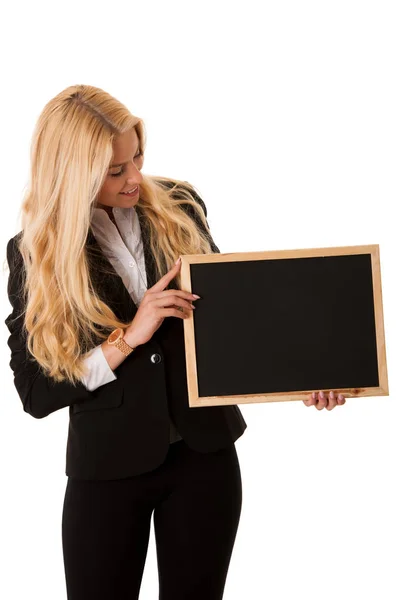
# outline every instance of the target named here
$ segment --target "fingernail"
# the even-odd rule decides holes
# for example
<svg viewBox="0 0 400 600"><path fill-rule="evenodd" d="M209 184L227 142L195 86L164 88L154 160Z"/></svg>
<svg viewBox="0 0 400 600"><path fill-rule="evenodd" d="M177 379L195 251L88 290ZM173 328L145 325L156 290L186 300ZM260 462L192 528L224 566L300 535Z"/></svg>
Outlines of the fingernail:
<svg viewBox="0 0 400 600"><path fill-rule="evenodd" d="M197 294L192 294L192 297L198 299L200 299L200 296L196 295Z"/></svg>
<svg viewBox="0 0 400 600"><path fill-rule="evenodd" d="M181 260L181 257L179 257L175 263L176 266Z"/></svg>

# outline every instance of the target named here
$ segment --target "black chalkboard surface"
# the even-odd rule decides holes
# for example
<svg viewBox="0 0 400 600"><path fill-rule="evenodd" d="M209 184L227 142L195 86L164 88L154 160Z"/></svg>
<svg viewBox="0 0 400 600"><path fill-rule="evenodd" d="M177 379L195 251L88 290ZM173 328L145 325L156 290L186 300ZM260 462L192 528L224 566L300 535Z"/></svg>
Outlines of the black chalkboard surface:
<svg viewBox="0 0 400 600"><path fill-rule="evenodd" d="M347 397L389 395L388 387L379 255L379 245L367 245L276 251L182 255L181 280L183 289L200 295L192 315L183 321L184 328L189 405L193 407L244 403L306 399L312 391L335 391Z"/></svg>

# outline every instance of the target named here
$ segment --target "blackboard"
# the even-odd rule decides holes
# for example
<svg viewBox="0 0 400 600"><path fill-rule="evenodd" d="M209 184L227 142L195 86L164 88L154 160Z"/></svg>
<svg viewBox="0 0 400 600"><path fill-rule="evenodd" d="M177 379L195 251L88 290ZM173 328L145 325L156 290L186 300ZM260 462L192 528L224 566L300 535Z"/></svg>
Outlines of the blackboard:
<svg viewBox="0 0 400 600"><path fill-rule="evenodd" d="M189 401L191 407L306 399L312 391L335 391L347 397L389 395L388 386L379 251L379 244L371 245L253 252L182 255L181 288L199 295L193 315L183 320Z"/></svg>

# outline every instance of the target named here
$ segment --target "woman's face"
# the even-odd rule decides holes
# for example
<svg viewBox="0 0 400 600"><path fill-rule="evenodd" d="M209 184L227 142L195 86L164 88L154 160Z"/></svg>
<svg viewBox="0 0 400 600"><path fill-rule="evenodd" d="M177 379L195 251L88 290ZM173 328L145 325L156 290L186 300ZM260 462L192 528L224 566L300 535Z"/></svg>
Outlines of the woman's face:
<svg viewBox="0 0 400 600"><path fill-rule="evenodd" d="M140 152L139 143L139 139L135 128L125 133L119 135L114 139L113 148L114 154L106 178L100 191L96 199L95 206L106 210L109 215L112 216L112 207L118 207L126 208L136 205L139 199L140 184L144 178L140 171L143 165L143 156ZM128 195L124 194L137 186L138 189L135 195Z"/></svg>

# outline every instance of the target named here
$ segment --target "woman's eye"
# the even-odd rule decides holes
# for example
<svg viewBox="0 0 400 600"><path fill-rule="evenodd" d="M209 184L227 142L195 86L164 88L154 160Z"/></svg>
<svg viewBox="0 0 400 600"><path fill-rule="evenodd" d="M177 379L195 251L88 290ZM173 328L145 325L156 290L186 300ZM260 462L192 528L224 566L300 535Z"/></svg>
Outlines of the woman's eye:
<svg viewBox="0 0 400 600"><path fill-rule="evenodd" d="M111 177L116 177L120 176L123 172L123 170L120 171L120 172L113 174L111 174ZM140 152L133 158L138 158L142 156L142 152Z"/></svg>

